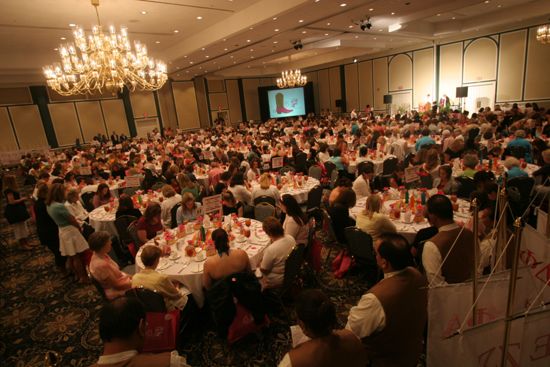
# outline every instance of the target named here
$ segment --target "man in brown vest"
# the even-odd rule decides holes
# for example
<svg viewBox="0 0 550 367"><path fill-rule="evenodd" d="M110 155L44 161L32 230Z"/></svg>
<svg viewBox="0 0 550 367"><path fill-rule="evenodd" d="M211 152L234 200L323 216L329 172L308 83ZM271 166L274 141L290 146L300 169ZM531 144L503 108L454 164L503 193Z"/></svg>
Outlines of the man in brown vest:
<svg viewBox="0 0 550 367"><path fill-rule="evenodd" d="M412 267L412 257L409 249L409 245L404 237L395 233L385 233L375 243L376 262L384 273L384 279L370 289L350 311L346 327L363 340L372 367L415 367L422 350L423 340L423 333L427 319L427 286L425 278L419 271Z"/></svg>
<svg viewBox="0 0 550 367"><path fill-rule="evenodd" d="M139 353L138 350L143 346L143 339L145 332L145 311L142 304L136 299L124 297L120 297L104 305L100 313L99 322L99 332L104 345L103 353L92 367L171 367L175 366L182 367L189 367L184 357L180 357L175 351L171 353L167 352L155 354L147 353Z"/></svg>
<svg viewBox="0 0 550 367"><path fill-rule="evenodd" d="M430 285L437 285L457 283L463 282L471 278L474 266L474 236L471 231L458 225L454 221L452 204L449 198L443 195L434 195L427 201L427 216L430 224L438 229L438 233L433 237L425 242L422 257L422 262Z"/></svg>

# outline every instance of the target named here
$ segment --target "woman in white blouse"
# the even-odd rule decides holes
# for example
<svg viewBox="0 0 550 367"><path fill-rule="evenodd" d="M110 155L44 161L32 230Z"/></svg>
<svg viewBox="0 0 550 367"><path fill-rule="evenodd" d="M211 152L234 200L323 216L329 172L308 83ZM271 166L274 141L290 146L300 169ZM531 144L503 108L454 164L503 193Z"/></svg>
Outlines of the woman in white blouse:
<svg viewBox="0 0 550 367"><path fill-rule="evenodd" d="M177 194L173 187L170 185L164 185L161 190L162 194L161 207L161 217L162 221L166 227L170 228L172 224L171 221L171 214L172 208L182 200L181 194Z"/></svg>
<svg viewBox="0 0 550 367"><path fill-rule="evenodd" d="M252 199L254 200L259 197L263 196L267 196L273 198L276 203L280 200L280 193L278 189L273 184L272 186L273 179L272 175L268 173L265 173L260 176L259 182L260 186L256 187L252 190Z"/></svg>
<svg viewBox="0 0 550 367"><path fill-rule="evenodd" d="M282 196L280 204L280 208L286 215L283 227L285 235L291 235L295 240L297 244L307 245L309 233L309 225L307 217L303 212L299 204L293 196L287 194Z"/></svg>
<svg viewBox="0 0 550 367"><path fill-rule="evenodd" d="M242 203L251 206L253 205L252 200L252 195L245 185L243 173L237 171L231 179L230 184L229 191L231 191L236 199Z"/></svg>
<svg viewBox="0 0 550 367"><path fill-rule="evenodd" d="M67 200L65 204L70 214L74 216L80 225L87 219L89 214L85 208L84 208L79 199L79 193L77 189L70 189L67 194Z"/></svg>

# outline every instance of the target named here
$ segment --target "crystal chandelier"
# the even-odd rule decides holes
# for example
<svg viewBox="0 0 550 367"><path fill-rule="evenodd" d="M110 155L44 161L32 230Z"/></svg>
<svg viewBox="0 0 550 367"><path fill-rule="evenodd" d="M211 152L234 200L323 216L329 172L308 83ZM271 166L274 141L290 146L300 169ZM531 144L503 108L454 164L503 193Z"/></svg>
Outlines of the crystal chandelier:
<svg viewBox="0 0 550 367"><path fill-rule="evenodd" d="M298 86L304 86L307 82L307 77L301 75L301 71L299 69L291 70L285 70L281 72L281 77L276 80L278 88L290 88Z"/></svg>
<svg viewBox="0 0 550 367"><path fill-rule="evenodd" d="M108 34L103 33L98 11L99 0L91 0L97 15L98 25L93 26L91 35L86 36L82 28L76 27L73 32L74 43L64 45L59 48L61 62L43 68L48 86L61 95L66 96L80 94L102 93L106 90L115 93L122 90L125 85L132 91L139 90L152 91L160 89L167 80L166 65L162 62L149 57L147 53L147 47L135 40L133 49L130 43L127 28L121 27L119 34L112 25Z"/></svg>
<svg viewBox="0 0 550 367"><path fill-rule="evenodd" d="M536 37L537 41L538 41L544 44L550 44L550 24L545 24L547 25L542 25L538 27Z"/></svg>

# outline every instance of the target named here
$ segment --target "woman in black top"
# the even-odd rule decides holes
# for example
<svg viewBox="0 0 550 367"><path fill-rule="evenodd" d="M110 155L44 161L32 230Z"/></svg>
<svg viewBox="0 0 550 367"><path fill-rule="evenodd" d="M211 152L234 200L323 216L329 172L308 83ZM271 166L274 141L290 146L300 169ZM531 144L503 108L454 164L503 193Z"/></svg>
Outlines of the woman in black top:
<svg viewBox="0 0 550 367"><path fill-rule="evenodd" d="M125 194L122 194L119 199L119 204L115 217L117 219L121 216L133 216L137 218L135 219L139 219L142 215L141 211L140 210L135 208L132 200L131 197Z"/></svg>
<svg viewBox="0 0 550 367"><path fill-rule="evenodd" d="M59 235L58 226L48 214L47 209L46 201L48 193L48 186L46 183L40 182L37 188L37 199L34 206L35 211L37 234L42 245L48 247L54 256L56 266L63 272L65 272L66 257L61 255L59 247Z"/></svg>
<svg viewBox="0 0 550 367"><path fill-rule="evenodd" d="M4 215L13 231L15 239L25 249L32 249L28 242L29 232L27 225L27 221L30 217L25 205L26 198L21 196L17 188L16 179L14 175L8 174L3 177L3 184L2 186L4 189L3 193L7 203L4 210Z"/></svg>
<svg viewBox="0 0 550 367"><path fill-rule="evenodd" d="M329 213L331 217L332 226L336 237L339 243L345 243L347 242L344 229L347 227L356 225L355 220L350 217L349 210L350 209L355 206L356 200L356 193L350 188L344 188L329 208Z"/></svg>

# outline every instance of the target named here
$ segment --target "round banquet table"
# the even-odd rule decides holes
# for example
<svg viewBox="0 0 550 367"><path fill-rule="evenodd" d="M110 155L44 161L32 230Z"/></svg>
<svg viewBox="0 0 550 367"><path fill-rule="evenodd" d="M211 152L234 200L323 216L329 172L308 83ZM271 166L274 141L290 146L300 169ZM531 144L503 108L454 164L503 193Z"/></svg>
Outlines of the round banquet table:
<svg viewBox="0 0 550 367"><path fill-rule="evenodd" d="M460 177L463 173L462 162L458 165L454 162L457 160L453 160L452 164L452 173L453 177ZM499 178L503 173L507 171L506 167L503 166L504 161L500 160L498 162L498 167L496 171L494 165L492 168L493 173L494 173L496 178ZM527 163L525 168L521 168L529 175L527 176L532 177L534 172L540 168L540 167L534 164ZM483 166L488 168L488 161L489 160L485 159L481 162Z"/></svg>
<svg viewBox="0 0 550 367"><path fill-rule="evenodd" d="M367 155L367 159L366 161L372 162L374 166L374 175L381 175L383 172L383 162L387 159L396 156L388 154L383 154L381 157L379 152L377 152L375 158L373 159L370 154ZM351 174L355 174L355 173L357 169L357 160L350 160L348 167L348 172ZM356 159L358 158L357 156Z"/></svg>
<svg viewBox="0 0 550 367"><path fill-rule="evenodd" d="M116 201L112 204L106 204L95 209L89 213L89 224L97 231L106 231L114 236L119 236L115 225L116 213L118 206L118 202ZM152 194L142 195L142 204L140 210L144 211L146 206L149 201L156 202L160 201L161 194L154 192L150 193Z"/></svg>
<svg viewBox="0 0 550 367"><path fill-rule="evenodd" d="M161 258L156 271L167 276L170 280L179 282L185 286L192 294L199 307L204 306L205 296L203 289L203 268L207 257L203 255L204 256L202 260L196 257L189 258L186 254L184 249L195 234L195 230L190 233L186 233L182 238L178 239L170 246L172 253L178 254ZM250 230L251 234L249 238L244 237L242 242L237 240L240 236L240 230L237 226L232 225L231 233L237 238L230 242L230 247L243 249L248 254L253 271L258 266L262 258L264 250L270 243L269 238L262 229L262 223L255 220L251 220ZM143 247L149 245L155 245L153 239L142 246L136 255L136 273L143 269L144 267L140 257ZM160 246L165 245L167 241L163 238L156 240ZM237 218L245 226L246 218ZM168 230L173 234L177 233L178 229ZM199 250L198 255L199 256L205 250Z"/></svg>
<svg viewBox="0 0 550 367"><path fill-rule="evenodd" d="M292 185L288 183L284 184L279 191L281 195L290 194L296 199L299 204L303 204L307 202L308 195L310 190L321 183L318 180L309 176L308 179L301 187L296 187L296 188ZM259 188L260 184L256 181L253 181L251 184L253 191L255 188Z"/></svg>
<svg viewBox="0 0 550 367"><path fill-rule="evenodd" d="M430 226L426 217L423 222L419 223L412 222L410 223L405 222L403 216L399 219L390 219L396 227L398 233L404 236L410 244L414 241L416 235L419 230L426 228ZM469 211L470 203L467 201L462 199L458 199L457 202L459 206L458 211L453 212L455 221L460 221L466 223L471 219L471 214ZM350 211L350 216L354 219L356 219L357 215L365 209L366 197L364 197L357 200L356 205ZM381 212L384 214L388 214L391 209L391 205L398 201L396 200L388 200L384 202Z"/></svg>

